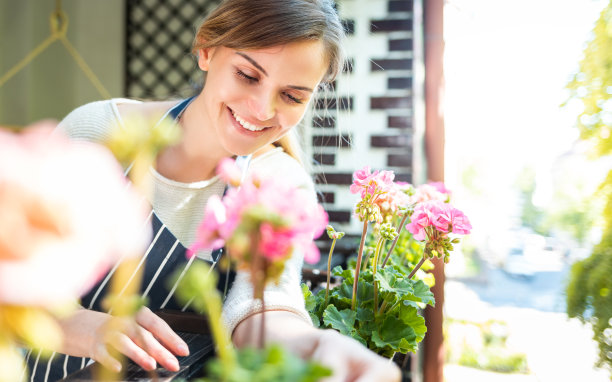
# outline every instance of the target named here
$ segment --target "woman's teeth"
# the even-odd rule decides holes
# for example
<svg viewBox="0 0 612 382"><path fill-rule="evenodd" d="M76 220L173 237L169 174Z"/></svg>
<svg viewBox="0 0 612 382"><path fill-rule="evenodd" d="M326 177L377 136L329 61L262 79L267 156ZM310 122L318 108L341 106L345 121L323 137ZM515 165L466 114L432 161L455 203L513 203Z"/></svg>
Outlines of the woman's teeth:
<svg viewBox="0 0 612 382"><path fill-rule="evenodd" d="M252 124L251 124L243 119L232 110L232 114L237 121L246 129L252 131L261 131L267 128L268 127L262 126L256 126Z"/></svg>

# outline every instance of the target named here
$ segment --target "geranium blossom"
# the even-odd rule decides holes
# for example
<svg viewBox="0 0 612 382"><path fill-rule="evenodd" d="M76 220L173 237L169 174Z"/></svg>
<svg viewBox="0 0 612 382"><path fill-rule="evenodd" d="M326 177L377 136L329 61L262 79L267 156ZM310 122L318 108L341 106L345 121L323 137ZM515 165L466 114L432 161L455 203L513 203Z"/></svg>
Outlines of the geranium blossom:
<svg viewBox="0 0 612 382"><path fill-rule="evenodd" d="M447 194L440 192L438 188L430 184L424 184L416 187L414 195L411 196L411 203L420 203L428 201L436 200L444 202L448 201L449 196Z"/></svg>
<svg viewBox="0 0 612 382"><path fill-rule="evenodd" d="M459 210L453 207L449 203L444 203L438 200L433 200L418 204L410 218L411 222L406 225L406 229L413 234L415 239L421 241L427 238L426 228L431 227L445 234L451 232L458 234L468 234L472 228L467 217Z"/></svg>
<svg viewBox="0 0 612 382"><path fill-rule="evenodd" d="M367 195L374 196L378 194L386 192L391 186L395 175L392 171L385 171L387 170L379 171L378 170L371 172L370 166L365 166L365 167L353 173L353 182L350 187L350 192L355 194L359 193L363 199Z"/></svg>
<svg viewBox="0 0 612 382"><path fill-rule="evenodd" d="M240 185L242 176L242 172L233 159L229 158L225 158L220 161L217 167L216 171L223 181L231 186L236 187Z"/></svg>
<svg viewBox="0 0 612 382"><path fill-rule="evenodd" d="M293 187L273 178L261 180L252 177L245 180L240 187L229 189L222 201L225 216L224 220L219 218L222 214L218 211L221 207L214 201L215 207L207 207L202 223L198 231L198 238L191 250L227 245L229 255L240 261L246 261L254 255L259 254L272 261L286 259L295 248L303 252L305 261L312 263L317 262L320 256L319 252L313 243L313 239L321 235L327 223L327 216L322 207L314 202L307 191Z"/></svg>
<svg viewBox="0 0 612 382"><path fill-rule="evenodd" d="M124 256L137 255L143 252L150 239L150 232L145 222L149 211L142 199L131 189L123 177L122 170L110 152L101 146L92 143L74 142L58 133L51 134L54 125L47 124L29 128L19 135L0 130L0 205L3 211L0 215L0 228L3 234L0 239L0 303L50 306L75 299L88 290L109 267ZM5 207L10 207L11 213L4 214Z"/></svg>

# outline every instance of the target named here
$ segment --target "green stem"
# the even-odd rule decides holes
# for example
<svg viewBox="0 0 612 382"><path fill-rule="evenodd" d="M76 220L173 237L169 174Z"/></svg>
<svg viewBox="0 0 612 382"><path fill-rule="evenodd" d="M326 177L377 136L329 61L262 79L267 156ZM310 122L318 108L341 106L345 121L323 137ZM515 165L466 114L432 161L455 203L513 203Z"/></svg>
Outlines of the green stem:
<svg viewBox="0 0 612 382"><path fill-rule="evenodd" d="M382 304L376 313L378 314L376 315L380 315L384 310L388 304L387 300L384 300Z"/></svg>
<svg viewBox="0 0 612 382"><path fill-rule="evenodd" d="M204 302L208 316L209 323L214 341L217 345L217 350L222 363L224 364L225 370L231 370L235 367L236 355L227 331L226 331L221 322L222 308L221 298L215 289L209 291L205 291Z"/></svg>
<svg viewBox="0 0 612 382"><path fill-rule="evenodd" d="M408 279L411 279L415 274L418 270L423 264L426 259L425 254L424 254L422 258L419 262L411 272L408 276Z"/></svg>
<svg viewBox="0 0 612 382"><path fill-rule="evenodd" d="M386 300L385 300L381 306L381 307L378 312L379 315L385 313L385 308L386 308L388 304ZM388 311L392 311L400 302L402 300L398 300L397 302L388 309Z"/></svg>
<svg viewBox="0 0 612 382"><path fill-rule="evenodd" d="M378 308L378 286L377 282L375 278L377 270L379 257L380 252L385 239L381 237L378 241L375 251L372 270L373 274L373 278L374 300L374 305L375 313Z"/></svg>
<svg viewBox="0 0 612 382"><path fill-rule="evenodd" d="M367 232L368 225L368 221L366 219L364 222L360 244L355 270L355 274L352 295L352 300L351 309L354 310L356 309L356 305L357 289L359 276L361 265L364 245Z"/></svg>
<svg viewBox="0 0 612 382"><path fill-rule="evenodd" d="M325 298L325 305L326 307L328 303L330 284L331 269L331 265L332 255L334 250L335 244L337 239L335 237L332 242L328 257L327 270L327 282Z"/></svg>
<svg viewBox="0 0 612 382"><path fill-rule="evenodd" d="M410 210L407 210L405 214L404 214L400 223L396 230L397 230L397 235L393 242L392 243L388 252L383 262L382 267L383 268L385 267L392 252L399 238L405 222L408 217Z"/></svg>

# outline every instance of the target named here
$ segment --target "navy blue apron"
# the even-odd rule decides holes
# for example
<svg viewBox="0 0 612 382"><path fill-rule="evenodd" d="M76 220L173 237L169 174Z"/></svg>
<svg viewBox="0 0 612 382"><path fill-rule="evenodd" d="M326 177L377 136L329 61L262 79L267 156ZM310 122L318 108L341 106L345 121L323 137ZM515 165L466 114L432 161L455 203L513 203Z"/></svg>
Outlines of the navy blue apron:
<svg viewBox="0 0 612 382"><path fill-rule="evenodd" d="M223 253L223 248L212 252L212 262L195 257L188 260L186 256L186 249L179 241L167 228L154 212L150 213L149 219L153 229L152 241L141 259L142 279L140 294L148 298L147 305L152 311L168 310L194 313L189 304L181 304L174 297L176 284L168 285L170 276L178 269L185 271L196 261L205 261L210 267L215 268ZM76 357L58 353L54 353L49 359L43 358L38 350L30 350L26 355L27 364L31 374L29 379L33 381L57 381L85 367L89 362L89 358ZM81 299L81 306L98 311L105 311L101 304L109 290L111 277L117 266L115 266L108 274ZM232 270L224 271L217 269L219 276L218 289L223 295L224 300L236 274ZM167 115L175 120L179 117L193 98L189 98L181 102L168 111ZM244 168L248 165L248 157L239 158L246 162Z"/></svg>

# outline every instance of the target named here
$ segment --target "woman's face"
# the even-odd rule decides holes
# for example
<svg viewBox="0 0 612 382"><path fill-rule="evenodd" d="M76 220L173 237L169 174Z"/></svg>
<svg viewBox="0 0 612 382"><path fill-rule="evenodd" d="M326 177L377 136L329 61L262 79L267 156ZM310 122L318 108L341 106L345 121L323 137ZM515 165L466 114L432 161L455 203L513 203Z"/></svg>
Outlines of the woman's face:
<svg viewBox="0 0 612 382"><path fill-rule="evenodd" d="M270 48L251 50L239 50L223 47L218 47L200 50L198 63L201 69L208 72L202 95L202 111L208 119L223 149L233 155L244 155L252 153L258 149L277 140L299 123L314 92L327 69L323 43L309 40Z"/></svg>

